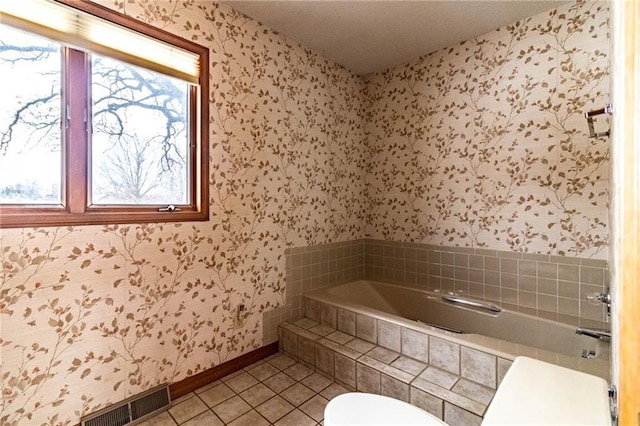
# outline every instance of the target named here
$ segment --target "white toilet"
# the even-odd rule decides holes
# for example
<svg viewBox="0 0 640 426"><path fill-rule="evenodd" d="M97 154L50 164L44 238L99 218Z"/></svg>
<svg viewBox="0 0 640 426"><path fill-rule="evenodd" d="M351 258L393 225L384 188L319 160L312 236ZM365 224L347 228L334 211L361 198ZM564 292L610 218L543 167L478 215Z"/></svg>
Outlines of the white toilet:
<svg viewBox="0 0 640 426"><path fill-rule="evenodd" d="M324 414L324 426L370 425L419 425L446 426L446 424L431 414L417 407L402 401L388 397L374 394L362 393L346 393L333 398L326 406Z"/></svg>
<svg viewBox="0 0 640 426"><path fill-rule="evenodd" d="M517 357L503 379L482 421L482 426L517 425L596 425L611 426L612 422L609 401L608 383L603 378L526 357ZM408 403L381 395L362 393L346 393L336 397L327 404L324 414L324 426L372 425L417 425L446 426L447 424L425 411Z"/></svg>

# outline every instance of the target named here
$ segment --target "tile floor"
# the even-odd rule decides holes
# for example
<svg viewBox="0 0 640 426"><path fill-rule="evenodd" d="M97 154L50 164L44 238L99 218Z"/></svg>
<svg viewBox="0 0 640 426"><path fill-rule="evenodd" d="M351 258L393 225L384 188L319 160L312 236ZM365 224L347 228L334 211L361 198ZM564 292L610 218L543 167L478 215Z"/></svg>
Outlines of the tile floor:
<svg viewBox="0 0 640 426"><path fill-rule="evenodd" d="M349 390L330 379L297 362L285 354L278 353L238 371L182 397L174 401L170 409L140 424L140 426L195 426L208 425L258 426L265 425L288 426L311 426L322 425L324 409L330 399Z"/></svg>

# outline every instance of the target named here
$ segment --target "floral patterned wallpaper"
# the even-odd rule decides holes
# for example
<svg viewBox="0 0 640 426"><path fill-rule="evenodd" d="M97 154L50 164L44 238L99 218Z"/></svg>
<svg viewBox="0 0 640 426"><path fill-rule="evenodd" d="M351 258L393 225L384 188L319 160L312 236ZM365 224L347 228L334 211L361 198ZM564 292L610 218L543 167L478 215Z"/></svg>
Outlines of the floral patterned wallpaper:
<svg viewBox="0 0 640 426"><path fill-rule="evenodd" d="M589 138L584 112L601 108L609 101L609 48L607 3L603 1L581 1L524 20L457 45L422 57L413 62L370 76L367 80L366 236L377 239L472 247L485 247L490 249L608 259L609 146L607 137ZM600 130L609 126L601 121Z"/></svg>
<svg viewBox="0 0 640 426"><path fill-rule="evenodd" d="M282 305L286 291L284 248L372 238L585 256L604 257L607 248L608 148L606 139L587 139L582 111L608 101L607 9L603 3L581 3L540 15L380 74L363 79L224 6L210 1L180 0L100 0L102 4L210 47L211 53L211 222L199 223L95 226L2 230L0 236L0 375L2 383L1 425L77 424L80 417L161 383L178 381L262 346L262 314ZM240 302L249 308L242 325L233 324Z"/></svg>
<svg viewBox="0 0 640 426"><path fill-rule="evenodd" d="M96 226L1 230L0 257L3 266L0 293L2 403L0 425L78 424L80 417L164 382L175 382L262 346L262 313L285 303L285 248L360 239L363 233L363 82L359 77L228 8L208 1L103 1L105 5L208 46L211 51L211 222L198 223ZM244 326L233 325L239 303L248 307Z"/></svg>

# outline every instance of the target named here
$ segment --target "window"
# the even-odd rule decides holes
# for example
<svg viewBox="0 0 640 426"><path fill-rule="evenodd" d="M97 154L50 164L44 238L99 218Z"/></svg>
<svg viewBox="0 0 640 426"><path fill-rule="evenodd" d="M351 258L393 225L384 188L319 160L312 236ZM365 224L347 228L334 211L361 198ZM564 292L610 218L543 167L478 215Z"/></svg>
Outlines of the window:
<svg viewBox="0 0 640 426"><path fill-rule="evenodd" d="M78 1L22 0L3 3L0 30L0 92L4 94L0 113L0 227L208 220L208 52L206 48L131 19L98 5Z"/></svg>

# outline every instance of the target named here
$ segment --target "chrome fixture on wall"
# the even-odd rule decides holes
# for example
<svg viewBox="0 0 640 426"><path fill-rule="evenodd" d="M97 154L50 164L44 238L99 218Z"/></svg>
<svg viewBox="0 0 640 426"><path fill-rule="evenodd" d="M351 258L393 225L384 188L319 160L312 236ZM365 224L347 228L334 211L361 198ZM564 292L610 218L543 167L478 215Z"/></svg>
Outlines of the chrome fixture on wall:
<svg viewBox="0 0 640 426"><path fill-rule="evenodd" d="M593 305L597 305L601 303L606 304L607 308L607 315L610 316L611 310L611 306L612 300L610 290L608 287L603 293L595 292L590 292L585 295L588 302Z"/></svg>
<svg viewBox="0 0 640 426"><path fill-rule="evenodd" d="M601 108L597 110L593 110L585 113L584 115L587 120L587 122L590 134L589 136L592 138L604 136L609 136L610 132L609 130L602 132L596 132L594 125L593 117L603 114L613 114L613 109L611 104L607 104L604 108Z"/></svg>

